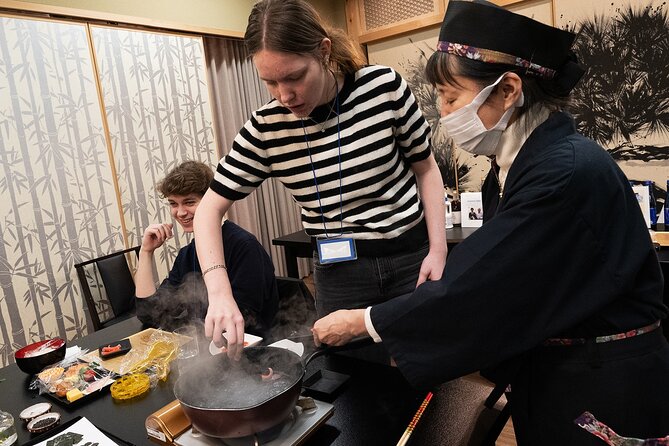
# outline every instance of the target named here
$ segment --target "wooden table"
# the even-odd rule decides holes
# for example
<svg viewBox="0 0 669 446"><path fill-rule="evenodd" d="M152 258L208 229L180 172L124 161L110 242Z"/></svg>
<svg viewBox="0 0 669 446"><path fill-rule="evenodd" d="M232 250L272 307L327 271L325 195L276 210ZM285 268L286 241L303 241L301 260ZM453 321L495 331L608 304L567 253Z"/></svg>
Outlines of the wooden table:
<svg viewBox="0 0 669 446"><path fill-rule="evenodd" d="M284 247L284 254L287 267L287 275L290 277L299 278L297 258L312 258L313 254L311 239L303 229L296 232L278 237L272 240L273 245ZM446 230L447 241L450 249L454 245L460 242L473 233L477 228L456 226Z"/></svg>

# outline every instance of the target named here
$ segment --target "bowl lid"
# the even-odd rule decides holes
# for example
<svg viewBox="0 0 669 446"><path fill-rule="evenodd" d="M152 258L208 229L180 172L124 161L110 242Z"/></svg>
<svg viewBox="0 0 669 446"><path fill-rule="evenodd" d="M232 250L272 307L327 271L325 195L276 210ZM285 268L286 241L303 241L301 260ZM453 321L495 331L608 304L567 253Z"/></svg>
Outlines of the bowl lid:
<svg viewBox="0 0 669 446"><path fill-rule="evenodd" d="M27 421L49 412L52 407L50 403L46 402L41 402L28 407L23 410L19 415L22 420Z"/></svg>

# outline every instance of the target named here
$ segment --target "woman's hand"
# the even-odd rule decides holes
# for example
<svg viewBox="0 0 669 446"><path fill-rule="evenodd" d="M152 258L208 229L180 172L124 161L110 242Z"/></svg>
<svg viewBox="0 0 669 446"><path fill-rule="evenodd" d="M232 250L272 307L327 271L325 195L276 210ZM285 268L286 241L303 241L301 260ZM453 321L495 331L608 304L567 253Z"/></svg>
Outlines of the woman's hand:
<svg viewBox="0 0 669 446"><path fill-rule="evenodd" d="M205 336L212 339L215 345L220 348L226 346L227 350L227 354L229 358L238 360L241 356L244 340L244 319L234 299L231 295L228 298L209 295L209 305L205 321ZM224 340L223 333L226 334Z"/></svg>
<svg viewBox="0 0 669 446"><path fill-rule="evenodd" d="M157 224L153 224L146 228L142 238L141 249L147 252L152 252L163 245L166 240L173 237L173 223L159 223Z"/></svg>
<svg viewBox="0 0 669 446"><path fill-rule="evenodd" d="M217 265L225 265L225 256L222 237L221 222L224 215L233 202L226 199L209 189L202 198L195 213L193 225L196 249L199 263L203 271L210 269L203 277L206 285L209 305L205 319L205 335L213 340L214 344L219 348L225 346L222 332L226 332L228 357L235 359L240 358L243 346L244 330L244 322L243 317L234 299L231 284L225 268L210 268Z"/></svg>
<svg viewBox="0 0 669 446"><path fill-rule="evenodd" d="M424 282L428 280L437 280L441 279L444 269L446 261L446 252L433 252L431 249L427 256L423 260L416 286L417 287Z"/></svg>
<svg viewBox="0 0 669 446"><path fill-rule="evenodd" d="M368 335L364 319L365 309L357 309L353 310L338 310L316 321L312 329L314 343L318 346L325 344L332 346L340 346L346 344L355 338Z"/></svg>

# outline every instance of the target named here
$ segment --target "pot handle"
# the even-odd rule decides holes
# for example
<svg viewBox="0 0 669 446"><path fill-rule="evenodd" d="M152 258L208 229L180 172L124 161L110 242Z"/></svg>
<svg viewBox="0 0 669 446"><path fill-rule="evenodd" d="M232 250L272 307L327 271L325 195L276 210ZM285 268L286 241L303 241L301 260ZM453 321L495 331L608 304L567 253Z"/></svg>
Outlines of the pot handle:
<svg viewBox="0 0 669 446"><path fill-rule="evenodd" d="M341 346L332 346L323 344L314 351L305 359L304 364L305 367L315 358L322 355L344 351L352 350L366 346L374 344L374 340L370 337L366 336L367 337L360 337L352 339L350 342Z"/></svg>

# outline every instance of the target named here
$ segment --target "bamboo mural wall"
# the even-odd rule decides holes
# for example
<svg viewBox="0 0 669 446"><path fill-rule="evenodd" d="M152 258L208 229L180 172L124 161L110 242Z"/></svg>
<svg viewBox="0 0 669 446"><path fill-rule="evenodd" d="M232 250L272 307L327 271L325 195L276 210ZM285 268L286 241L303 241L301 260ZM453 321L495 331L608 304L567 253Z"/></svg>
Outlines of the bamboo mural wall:
<svg viewBox="0 0 669 446"><path fill-rule="evenodd" d="M52 336L61 336L71 340L88 333L84 306L73 264L137 244L148 222L169 220L167 208L156 194L154 184L171 166L185 159L200 159L213 165L218 159L215 152L201 38L97 27L89 31L88 25L0 16L0 198L4 210L0 226L0 311L3 323L0 327L0 367L12 362L14 350L30 342ZM184 237L157 256L161 276L171 264L178 249L186 241Z"/></svg>
<svg viewBox="0 0 669 446"><path fill-rule="evenodd" d="M91 30L107 119L129 246L140 244L143 231L151 223L172 221L165 199L159 196L154 186L174 166L187 159L198 159L212 166L219 163L215 148L206 78L202 38L99 27L93 26ZM165 277L180 248L191 240L183 234L178 234L180 225L175 225L175 243L165 243L155 255L161 262L157 265L159 277Z"/></svg>

